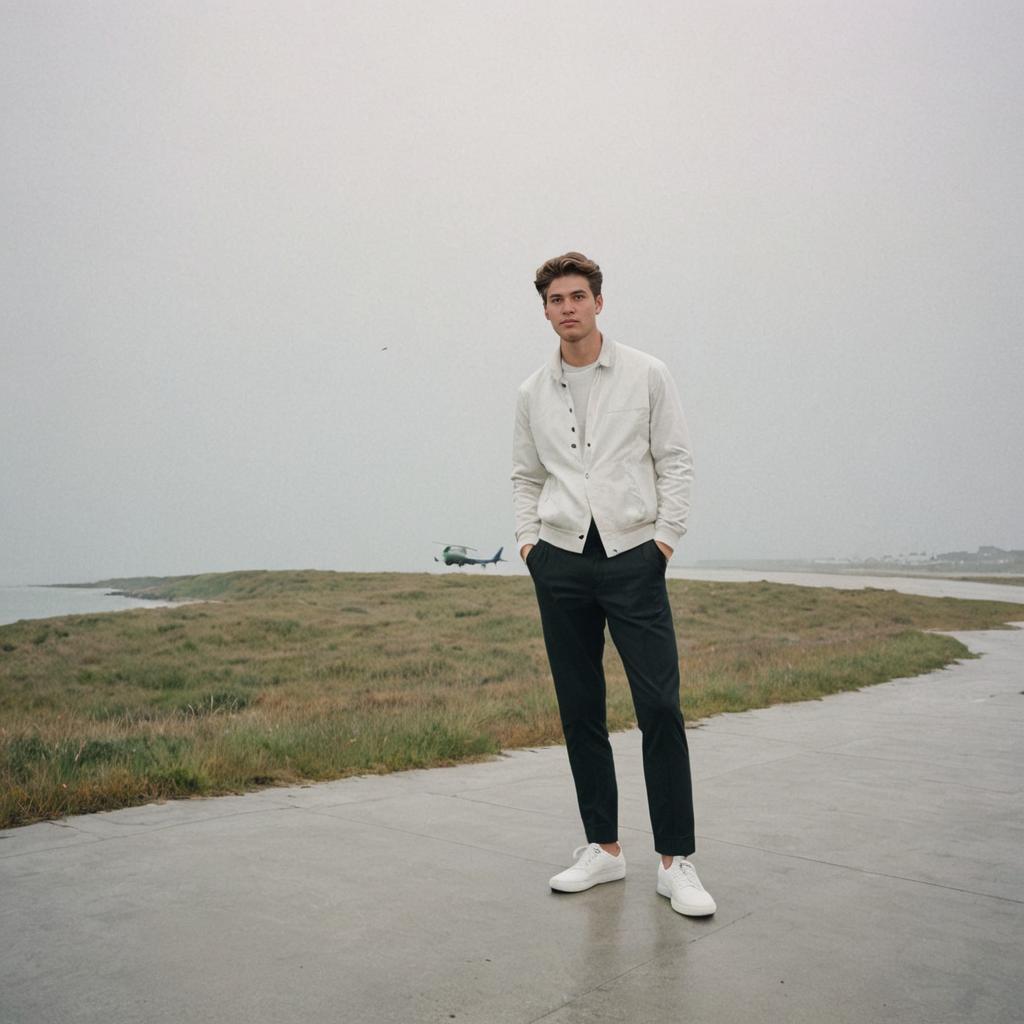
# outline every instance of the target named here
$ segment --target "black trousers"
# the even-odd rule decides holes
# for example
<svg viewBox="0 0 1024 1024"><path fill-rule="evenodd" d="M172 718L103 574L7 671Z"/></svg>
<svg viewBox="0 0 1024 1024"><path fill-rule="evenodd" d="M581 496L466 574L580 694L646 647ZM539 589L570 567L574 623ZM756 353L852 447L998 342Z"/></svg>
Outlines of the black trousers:
<svg viewBox="0 0 1024 1024"><path fill-rule="evenodd" d="M656 850L663 855L689 855L695 850L691 780L688 749L679 702L679 673L676 641L665 581L666 560L652 540L613 558L607 557L593 522L582 553L574 554L540 540L528 555L527 564L535 585L545 640L580 811L588 842L611 843L618 840L618 798L612 751L608 737L603 653L606 622L625 669L640 730L648 803Z"/></svg>

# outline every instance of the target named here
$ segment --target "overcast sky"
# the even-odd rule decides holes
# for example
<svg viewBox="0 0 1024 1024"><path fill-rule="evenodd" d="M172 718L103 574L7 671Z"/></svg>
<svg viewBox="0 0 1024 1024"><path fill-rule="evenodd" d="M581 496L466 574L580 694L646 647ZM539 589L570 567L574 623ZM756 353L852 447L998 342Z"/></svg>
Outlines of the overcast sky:
<svg viewBox="0 0 1024 1024"><path fill-rule="evenodd" d="M691 523L678 560L872 554L1023 545L1024 10L1018 2L513 2L3 2L0 6L0 352L0 584L255 568L428 569L438 540L514 551L509 474L515 388L557 344L532 285L534 269L549 255L580 248L605 270L604 334L664 358L678 381L693 438L697 474Z"/></svg>

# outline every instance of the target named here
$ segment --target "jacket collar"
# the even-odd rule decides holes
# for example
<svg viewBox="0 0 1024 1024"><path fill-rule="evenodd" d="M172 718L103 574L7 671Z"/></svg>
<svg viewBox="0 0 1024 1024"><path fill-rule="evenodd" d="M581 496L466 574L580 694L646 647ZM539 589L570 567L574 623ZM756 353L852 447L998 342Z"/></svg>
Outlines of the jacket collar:
<svg viewBox="0 0 1024 1024"><path fill-rule="evenodd" d="M597 364L603 367L609 368L614 366L616 343L606 335L602 335L602 345ZM549 364L549 368L551 375L556 382L561 382L563 375L560 344L556 349Z"/></svg>

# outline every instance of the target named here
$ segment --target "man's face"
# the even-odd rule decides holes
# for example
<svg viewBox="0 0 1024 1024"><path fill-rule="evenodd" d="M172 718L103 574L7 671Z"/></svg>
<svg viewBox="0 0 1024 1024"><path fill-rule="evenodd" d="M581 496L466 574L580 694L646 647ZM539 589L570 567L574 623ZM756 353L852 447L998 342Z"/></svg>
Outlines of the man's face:
<svg viewBox="0 0 1024 1024"><path fill-rule="evenodd" d="M574 343L588 338L597 333L596 318L603 306L603 298L593 296L587 279L581 275L568 275L554 279L549 285L544 306L544 314L562 341Z"/></svg>

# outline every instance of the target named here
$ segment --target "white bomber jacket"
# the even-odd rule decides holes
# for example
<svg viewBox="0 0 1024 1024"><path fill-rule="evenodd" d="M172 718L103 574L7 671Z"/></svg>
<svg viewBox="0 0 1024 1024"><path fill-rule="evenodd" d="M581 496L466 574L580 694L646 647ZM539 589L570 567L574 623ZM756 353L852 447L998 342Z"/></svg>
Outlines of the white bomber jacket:
<svg viewBox="0 0 1024 1024"><path fill-rule="evenodd" d="M514 433L512 474L516 535L519 548L542 539L564 550L581 552L592 517L610 558L653 538L675 549L686 529L693 469L688 432L676 389L664 362L604 336L586 415L586 445L580 449L569 384L563 375L560 349L519 387Z"/></svg>

